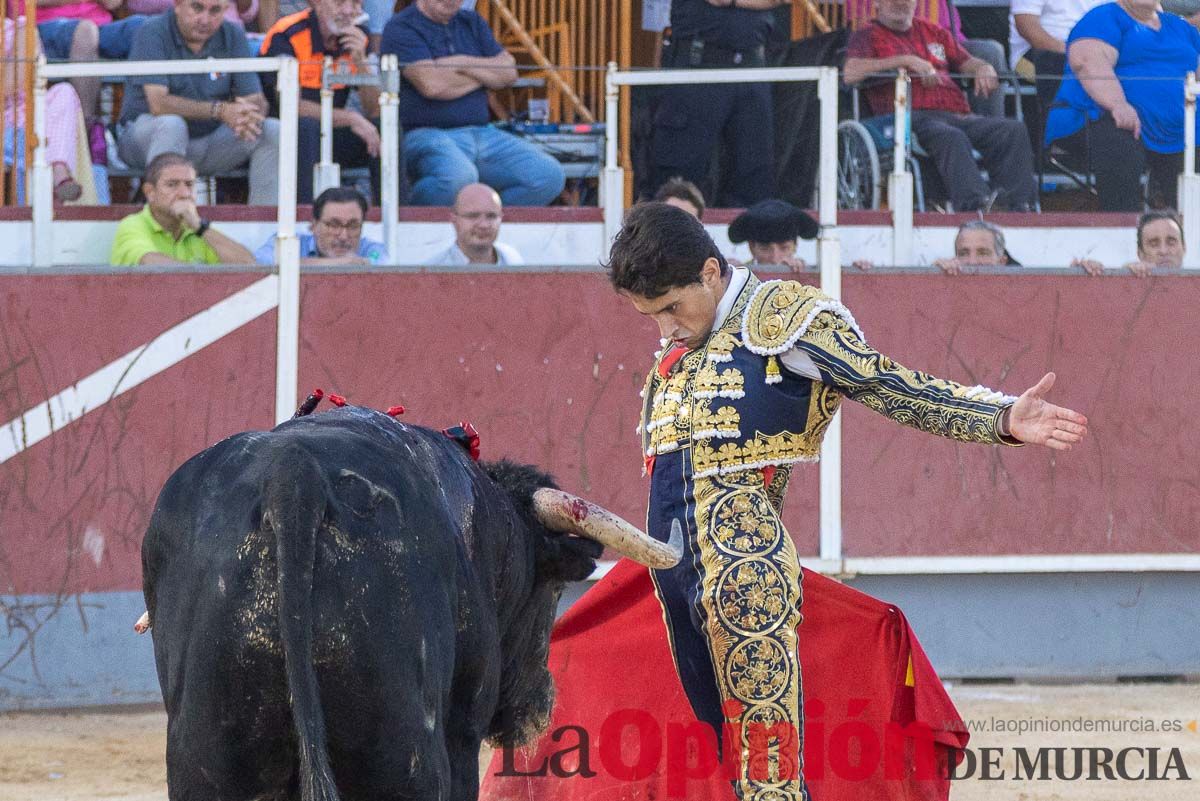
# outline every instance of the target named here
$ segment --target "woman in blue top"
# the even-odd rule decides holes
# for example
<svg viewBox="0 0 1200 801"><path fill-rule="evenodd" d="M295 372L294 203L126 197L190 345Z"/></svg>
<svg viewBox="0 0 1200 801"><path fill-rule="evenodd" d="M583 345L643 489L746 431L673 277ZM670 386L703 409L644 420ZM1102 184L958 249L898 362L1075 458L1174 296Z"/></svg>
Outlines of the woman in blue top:
<svg viewBox="0 0 1200 801"><path fill-rule="evenodd" d="M1068 37L1068 67L1045 126L1045 142L1059 140L1069 150L1082 153L1086 147L1095 174L1103 211L1142 211L1140 177L1148 165L1150 172L1149 199L1152 206L1174 206L1176 177L1181 170L1184 145L1184 76L1200 64L1200 33L1183 18L1158 11L1158 0L1120 0L1095 7L1081 18ZM1085 133L1085 120L1092 121Z"/></svg>

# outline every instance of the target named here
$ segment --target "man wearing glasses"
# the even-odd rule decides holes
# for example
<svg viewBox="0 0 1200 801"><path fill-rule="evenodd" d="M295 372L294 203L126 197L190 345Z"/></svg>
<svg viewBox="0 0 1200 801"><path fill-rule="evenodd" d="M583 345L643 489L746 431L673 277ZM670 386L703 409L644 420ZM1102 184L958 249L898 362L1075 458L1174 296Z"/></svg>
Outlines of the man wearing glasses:
<svg viewBox="0 0 1200 801"><path fill-rule="evenodd" d="M375 265L388 263L388 255L384 244L362 236L362 228L368 208L367 200L355 189L348 187L335 187L323 191L313 203L313 220L310 233L301 234L299 238L301 264L305 266L326 265ZM253 254L257 263L267 265L278 263L275 251L276 235L272 237Z"/></svg>
<svg viewBox="0 0 1200 801"><path fill-rule="evenodd" d="M499 194L489 186L479 183L464 186L456 195L451 214L451 220L456 236L455 241L445 250L430 260L429 265L456 265L479 264L515 265L524 264L524 259L515 248L497 241L502 219L502 203Z"/></svg>
<svg viewBox="0 0 1200 801"><path fill-rule="evenodd" d="M357 74L369 70L367 59L368 33L359 21L363 14L362 0L312 0L311 7L278 20L268 31L261 47L261 56L294 56L299 62L300 98L299 102L297 200L301 203L313 202L313 166L320 158L320 97L323 61L327 55L334 59L339 70ZM379 86L357 86L363 113L346 107L351 87L335 84L333 100L333 160L343 167L369 167L375 202L379 202L380 188L379 155L381 139L378 128ZM267 97L271 99L272 114L278 115L278 96L275 90L276 73L262 74Z"/></svg>

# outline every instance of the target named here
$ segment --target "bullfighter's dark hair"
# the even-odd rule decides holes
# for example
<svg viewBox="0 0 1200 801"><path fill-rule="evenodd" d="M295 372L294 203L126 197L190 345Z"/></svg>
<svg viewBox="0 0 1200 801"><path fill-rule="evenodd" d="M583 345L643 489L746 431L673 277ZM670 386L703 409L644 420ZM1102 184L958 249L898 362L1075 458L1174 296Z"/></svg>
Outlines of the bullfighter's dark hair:
<svg viewBox="0 0 1200 801"><path fill-rule="evenodd" d="M313 220L317 221L321 219L325 205L329 203L341 203L354 202L358 204L365 219L369 208L367 199L359 191L352 187L343 187L339 186L329 188L320 193L313 202L312 209Z"/></svg>
<svg viewBox="0 0 1200 801"><path fill-rule="evenodd" d="M701 270L708 258L714 258L719 262L721 275L727 274L729 268L723 256L699 220L680 208L660 202L650 202L637 205L631 209L613 243L607 265L613 286L618 290L648 298L658 298L673 288L699 283Z"/></svg>

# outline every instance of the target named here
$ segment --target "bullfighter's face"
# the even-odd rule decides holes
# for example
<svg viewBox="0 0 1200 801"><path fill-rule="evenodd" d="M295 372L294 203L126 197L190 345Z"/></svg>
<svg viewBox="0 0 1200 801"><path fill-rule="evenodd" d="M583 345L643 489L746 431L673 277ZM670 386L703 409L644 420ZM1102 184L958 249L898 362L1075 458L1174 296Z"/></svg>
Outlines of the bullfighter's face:
<svg viewBox="0 0 1200 801"><path fill-rule="evenodd" d="M653 318L658 325L661 336L675 344L691 349L701 346L712 330L716 316L716 310L728 282L727 278L721 275L719 261L711 256L701 269L699 282L671 288L663 295L653 298L623 291L640 314Z"/></svg>

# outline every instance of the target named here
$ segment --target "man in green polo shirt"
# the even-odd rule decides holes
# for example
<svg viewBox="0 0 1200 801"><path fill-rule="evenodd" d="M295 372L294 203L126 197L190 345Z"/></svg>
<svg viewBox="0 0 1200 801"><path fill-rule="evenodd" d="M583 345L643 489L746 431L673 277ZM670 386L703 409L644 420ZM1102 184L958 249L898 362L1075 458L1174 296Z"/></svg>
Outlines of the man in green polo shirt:
<svg viewBox="0 0 1200 801"><path fill-rule="evenodd" d="M114 266L199 264L254 264L254 258L249 250L215 229L198 213L194 198L195 170L188 158L176 153L164 153L156 156L147 166L141 186L147 202L142 211L120 220L112 247L110 263Z"/></svg>

